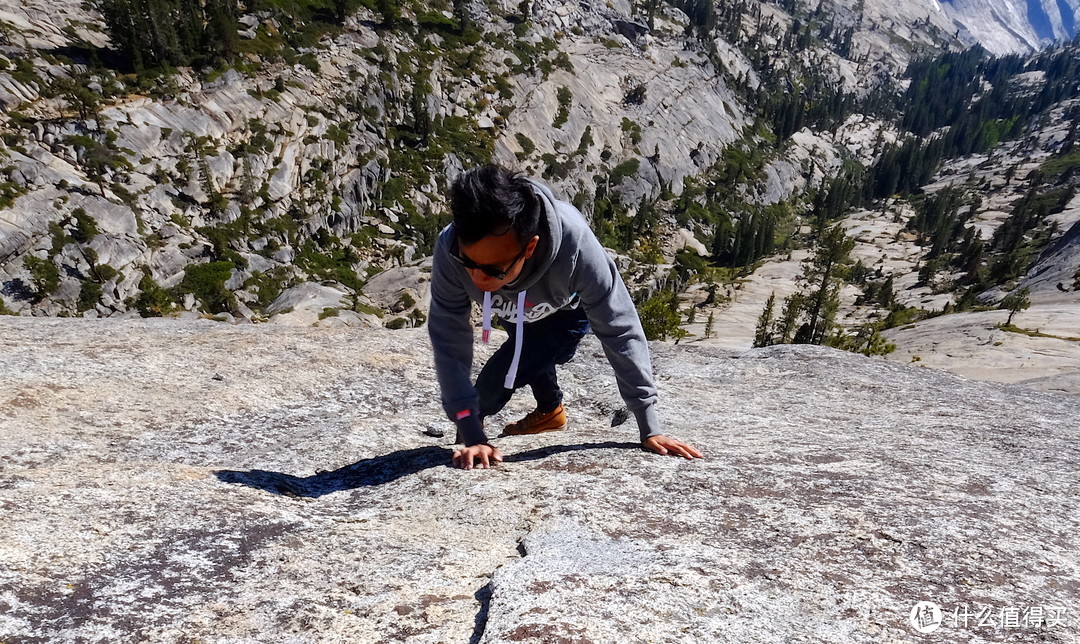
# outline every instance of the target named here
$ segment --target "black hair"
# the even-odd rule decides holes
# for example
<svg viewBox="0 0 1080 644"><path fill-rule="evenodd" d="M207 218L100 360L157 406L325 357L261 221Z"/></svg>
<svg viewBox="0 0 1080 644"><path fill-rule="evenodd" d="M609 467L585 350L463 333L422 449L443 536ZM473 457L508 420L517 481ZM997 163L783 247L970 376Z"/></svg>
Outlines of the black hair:
<svg viewBox="0 0 1080 644"><path fill-rule="evenodd" d="M490 235L502 235L513 229L522 248L536 235L540 225L541 203L531 184L522 173L508 170L498 165L489 164L474 168L460 175L451 186L449 197L455 230L461 242L467 245L472 244Z"/></svg>

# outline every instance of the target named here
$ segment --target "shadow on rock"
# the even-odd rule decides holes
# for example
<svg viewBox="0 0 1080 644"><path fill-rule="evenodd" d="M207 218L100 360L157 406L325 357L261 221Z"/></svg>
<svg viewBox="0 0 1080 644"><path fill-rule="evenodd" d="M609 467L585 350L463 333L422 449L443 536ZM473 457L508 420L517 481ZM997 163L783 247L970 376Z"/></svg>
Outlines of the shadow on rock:
<svg viewBox="0 0 1080 644"><path fill-rule="evenodd" d="M238 483L276 494L290 496L315 498L336 492L385 484L430 468L448 465L451 461L449 451L444 447L432 446L394 452L362 461L331 471L321 471L312 476L300 477L278 472L259 470L240 471L220 470L215 473L219 480L228 483Z"/></svg>
<svg viewBox="0 0 1080 644"><path fill-rule="evenodd" d="M521 462L540 459L559 453L598 449L642 449L641 443L608 441L600 443L590 443L570 445L554 445L530 450L514 454L504 456L504 462Z"/></svg>
<svg viewBox="0 0 1080 644"><path fill-rule="evenodd" d="M223 482L241 484L275 494L297 497L315 498L336 492L381 485L430 468L451 465L450 450L439 445L398 451L368 459L331 471L321 471L312 476L300 477L278 472L259 470L238 471L232 470L219 470L214 473ZM609 442L568 445L554 445L507 455L504 462L523 462L540 459L560 453L597 449L641 449L638 443L607 441Z"/></svg>

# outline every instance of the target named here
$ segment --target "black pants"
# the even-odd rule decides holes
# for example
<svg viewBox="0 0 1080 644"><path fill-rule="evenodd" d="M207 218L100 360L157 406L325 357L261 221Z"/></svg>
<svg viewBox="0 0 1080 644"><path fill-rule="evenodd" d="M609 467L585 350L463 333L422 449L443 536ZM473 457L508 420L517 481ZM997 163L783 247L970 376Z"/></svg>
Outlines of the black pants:
<svg viewBox="0 0 1080 644"><path fill-rule="evenodd" d="M499 412L509 401L516 389L529 385L537 402L537 408L545 412L553 410L561 404L563 395L557 381L555 366L569 361L574 355L581 340L589 331L589 323L581 307L575 309L561 310L541 320L523 325L523 343L516 377L514 390L504 388L504 380L513 358L515 341L516 325L507 321L502 326L510 335L509 339L494 353L477 378L476 385L479 395L480 417L487 417Z"/></svg>

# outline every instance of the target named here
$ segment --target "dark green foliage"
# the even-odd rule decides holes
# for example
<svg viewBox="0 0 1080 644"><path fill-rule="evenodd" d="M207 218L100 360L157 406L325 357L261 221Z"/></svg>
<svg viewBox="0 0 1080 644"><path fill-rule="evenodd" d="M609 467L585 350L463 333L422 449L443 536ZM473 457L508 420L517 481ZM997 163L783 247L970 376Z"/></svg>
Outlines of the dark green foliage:
<svg viewBox="0 0 1080 644"><path fill-rule="evenodd" d="M715 27L717 19L716 12L716 3L712 0L677 0L670 3L683 11L691 19L687 28L696 32L701 39L705 40Z"/></svg>
<svg viewBox="0 0 1080 644"><path fill-rule="evenodd" d="M887 148L872 171L868 194L875 198L888 197L897 193L906 194L925 184L944 159L986 151L1001 141L1014 138L1024 132L1033 119L1055 103L1080 96L1080 60L1074 47L1066 46L1059 49L1051 48L1025 66L1018 55L991 59L978 47L959 53L947 53L933 59L922 59L912 62L907 73L911 80L908 90L897 102L903 114L901 125L920 138L947 127L941 136L925 140L913 138ZM1024 71L1043 71L1046 76L1042 89L1033 94L1009 90L1013 75ZM983 83L989 84L991 90L983 91Z"/></svg>
<svg viewBox="0 0 1080 644"><path fill-rule="evenodd" d="M1022 287L1014 291L1004 298L1001 303L1001 308L1010 311L1009 316L1005 324L1010 325L1015 314L1030 307L1031 302L1029 298L1030 290L1026 287Z"/></svg>
<svg viewBox="0 0 1080 644"><path fill-rule="evenodd" d="M316 74L320 73L320 69L317 57L311 52L302 53L297 60L299 63L310 71Z"/></svg>
<svg viewBox="0 0 1080 644"><path fill-rule="evenodd" d="M677 305L677 294L670 291L660 291L638 307L639 315L645 335L648 340L665 340L670 336L680 338L685 335L685 331L680 328L681 319Z"/></svg>
<svg viewBox="0 0 1080 644"><path fill-rule="evenodd" d="M60 280L59 270L51 259L44 259L31 255L27 255L24 261L24 266L31 276L32 283L35 290L35 301L40 301L55 292L59 288Z"/></svg>
<svg viewBox="0 0 1080 644"><path fill-rule="evenodd" d="M817 344L822 342L832 323L832 319L827 310L835 307L838 287L844 278L844 267L850 263L850 253L854 247L854 240L846 236L840 226L835 226L825 232L819 240L815 253L804 268L803 279L812 289L808 298L807 315L807 323L810 327L807 341Z"/></svg>
<svg viewBox="0 0 1080 644"><path fill-rule="evenodd" d="M0 180L0 210L10 207L18 197L26 193L28 189L26 186L15 182Z"/></svg>
<svg viewBox="0 0 1080 644"><path fill-rule="evenodd" d="M71 213L76 222L71 233L71 237L78 243L88 243L100 233L95 220L87 214L83 208L77 208Z"/></svg>
<svg viewBox="0 0 1080 644"><path fill-rule="evenodd" d="M617 186L624 178L636 175L640 167L640 159L633 158L621 163L612 169L609 179L609 183L613 186Z"/></svg>
<svg viewBox="0 0 1080 644"><path fill-rule="evenodd" d="M846 270L850 262L850 253L854 246L854 240L847 237L838 225L826 230L819 240L815 254L804 261L802 274L797 281L802 286L801 291L787 298L780 318L765 330L761 330L757 335L774 343L823 344L834 326L835 318L839 305L839 289L846 276ZM759 321L772 318L768 304Z"/></svg>
<svg viewBox="0 0 1080 644"><path fill-rule="evenodd" d="M250 235L255 226L251 222L250 210L241 214L239 218L233 222L196 228L196 232L204 236L211 245L213 258L218 261L223 261L242 268L247 266L247 262L233 246Z"/></svg>
<svg viewBox="0 0 1080 644"><path fill-rule="evenodd" d="M133 166L116 147L112 140L116 135L111 133L112 137L106 136L104 144L93 137L82 135L70 135L65 137L64 142L81 150L81 162L86 171L88 176L98 184L104 197L104 188L102 182L108 170L131 170Z"/></svg>
<svg viewBox="0 0 1080 644"><path fill-rule="evenodd" d="M280 266L265 272L256 272L245 281L244 289L255 293L258 299L254 304L254 309L263 310L273 302L287 285L287 281L290 271L290 267Z"/></svg>
<svg viewBox="0 0 1080 644"><path fill-rule="evenodd" d="M771 124L774 134L782 142L804 127L809 127L816 130L833 129L860 108L855 95L844 91L843 86L835 86L822 75L811 75L807 80L810 84L802 90L793 92L779 89L759 94L758 103L759 114Z"/></svg>
<svg viewBox="0 0 1080 644"><path fill-rule="evenodd" d="M910 83L900 102L906 107L900 125L920 137L924 137L938 128L955 123L965 112L971 100L980 91L984 60L986 52L979 46L958 53L948 52L936 58L914 60L909 64L906 74Z"/></svg>
<svg viewBox="0 0 1080 644"><path fill-rule="evenodd" d="M579 155L585 155L593 143L594 141L592 134L591 126L586 126L580 139L576 152Z"/></svg>
<svg viewBox="0 0 1080 644"><path fill-rule="evenodd" d="M1080 149L1073 149L1066 153L1056 155L1043 163L1040 169L1046 181L1053 183L1065 181L1077 175L1080 170Z"/></svg>
<svg viewBox="0 0 1080 644"><path fill-rule="evenodd" d="M74 111L80 120L87 121L92 119L96 120L102 97L89 88L90 79L87 73L75 73L69 78L62 78L54 80L50 91L64 100L70 110Z"/></svg>
<svg viewBox="0 0 1080 644"><path fill-rule="evenodd" d="M646 98L647 92L647 87L643 84L639 84L627 92L623 101L625 105L632 106L637 106L643 104Z"/></svg>
<svg viewBox="0 0 1080 644"><path fill-rule="evenodd" d="M338 239L327 236L326 243L319 247L314 240L309 239L302 245L294 263L306 272L323 280L334 280L356 291L361 291L363 283L352 266L360 260L350 245L341 243Z"/></svg>
<svg viewBox="0 0 1080 644"><path fill-rule="evenodd" d="M202 310L208 313L217 313L231 311L235 306L235 296L225 287L225 283L230 277L234 266L231 262L223 261L217 261L202 264L190 265L185 269L185 274L183 279L176 289L179 294L191 293L200 301Z"/></svg>
<svg viewBox="0 0 1080 644"><path fill-rule="evenodd" d="M139 283L139 294L133 302L129 301L129 305L133 305L139 312L142 317L160 317L172 311L175 307L175 301L169 293L153 280L149 273L145 273Z"/></svg>
<svg viewBox="0 0 1080 644"><path fill-rule="evenodd" d="M775 293L771 293L768 299L761 315L758 320L755 331L755 336L753 347L757 348L771 346L774 342L773 334L775 333L774 313L775 301Z"/></svg>
<svg viewBox="0 0 1080 644"><path fill-rule="evenodd" d="M102 294L102 289L99 283L92 281L85 281L81 284L77 308L80 313L94 308L100 301Z"/></svg>
<svg viewBox="0 0 1080 644"><path fill-rule="evenodd" d="M868 323L859 326L854 333L849 334L839 329L825 340L824 344L843 350L859 353L868 356L882 356L890 354L896 350L896 345L887 341L881 333L881 324Z"/></svg>
<svg viewBox="0 0 1080 644"><path fill-rule="evenodd" d="M515 134L515 138L522 150L522 154L526 156L526 157L532 154L536 148L534 142L529 137L519 132Z"/></svg>
<svg viewBox="0 0 1080 644"><path fill-rule="evenodd" d="M811 217L814 223L815 234L820 235L830 222L834 221L847 213L851 208L862 205L861 192L861 172L850 168L829 180L827 185L823 186L816 191L812 204Z"/></svg>
<svg viewBox="0 0 1080 644"><path fill-rule="evenodd" d="M344 147L348 142L350 134L348 127L334 123L336 124L329 125L325 133L324 137L332 141L339 147Z"/></svg>
<svg viewBox="0 0 1080 644"><path fill-rule="evenodd" d="M784 211L783 204L776 204L762 208L747 206L747 210L733 224L728 221L719 226L713 242L712 253L718 265L731 267L746 266L772 253L775 247L776 226Z"/></svg>
<svg viewBox="0 0 1080 644"><path fill-rule="evenodd" d="M556 116L553 122L553 127L560 128L567 122L569 115L569 110L572 98L572 94L568 88L560 86L557 91L558 109Z"/></svg>
<svg viewBox="0 0 1080 644"><path fill-rule="evenodd" d="M637 145L642 140L642 131L640 125L627 117L623 117L621 123L621 130L629 135L632 145Z"/></svg>
<svg viewBox="0 0 1080 644"><path fill-rule="evenodd" d="M1045 225L1045 219L1050 215L1061 212L1076 194L1076 186L1049 187L1043 181L1043 176L1036 172L1030 179L1029 189L1022 198L1016 201L1008 219L997 228L989 245L993 257L988 259L990 268L987 278L989 285L1002 284L1023 274L1031 262L1035 260L1042 247L1048 242L1053 231Z"/></svg>
<svg viewBox="0 0 1080 644"><path fill-rule="evenodd" d="M709 267L708 262L695 252L685 248L676 252L674 260L674 269L682 282L686 283L690 281L692 277L706 272ZM652 224L645 224L643 227L647 230L651 229ZM642 216L643 208L639 208L638 216Z"/></svg>
<svg viewBox="0 0 1080 644"><path fill-rule="evenodd" d="M108 282L119 275L119 271L108 264L101 264L91 263L91 275L97 282L102 283Z"/></svg>
<svg viewBox="0 0 1080 644"><path fill-rule="evenodd" d="M236 52L238 41L237 30L238 10L236 0L89 0L101 14L111 41L121 52L120 59L129 62L133 71L162 67L212 64L217 60L231 60Z"/></svg>
<svg viewBox="0 0 1080 644"><path fill-rule="evenodd" d="M892 309L882 324L882 328L886 329L905 326L935 316L935 313L924 309L912 307L897 307Z"/></svg>

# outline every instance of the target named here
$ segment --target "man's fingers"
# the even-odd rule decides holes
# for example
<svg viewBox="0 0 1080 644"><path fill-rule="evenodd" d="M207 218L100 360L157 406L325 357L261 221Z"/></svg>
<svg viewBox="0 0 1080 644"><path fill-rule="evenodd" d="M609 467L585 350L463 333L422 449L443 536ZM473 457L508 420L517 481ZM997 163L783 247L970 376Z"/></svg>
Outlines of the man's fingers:
<svg viewBox="0 0 1080 644"><path fill-rule="evenodd" d="M481 447L459 449L453 452L452 462L455 467L468 470L474 469L474 467L486 469L493 467L495 463L503 462L503 454L497 449L489 446L487 447L479 446Z"/></svg>
<svg viewBox="0 0 1080 644"><path fill-rule="evenodd" d="M693 460L695 458L703 458L703 454L698 450L689 445L685 444L679 443L677 447L678 453L689 460Z"/></svg>

